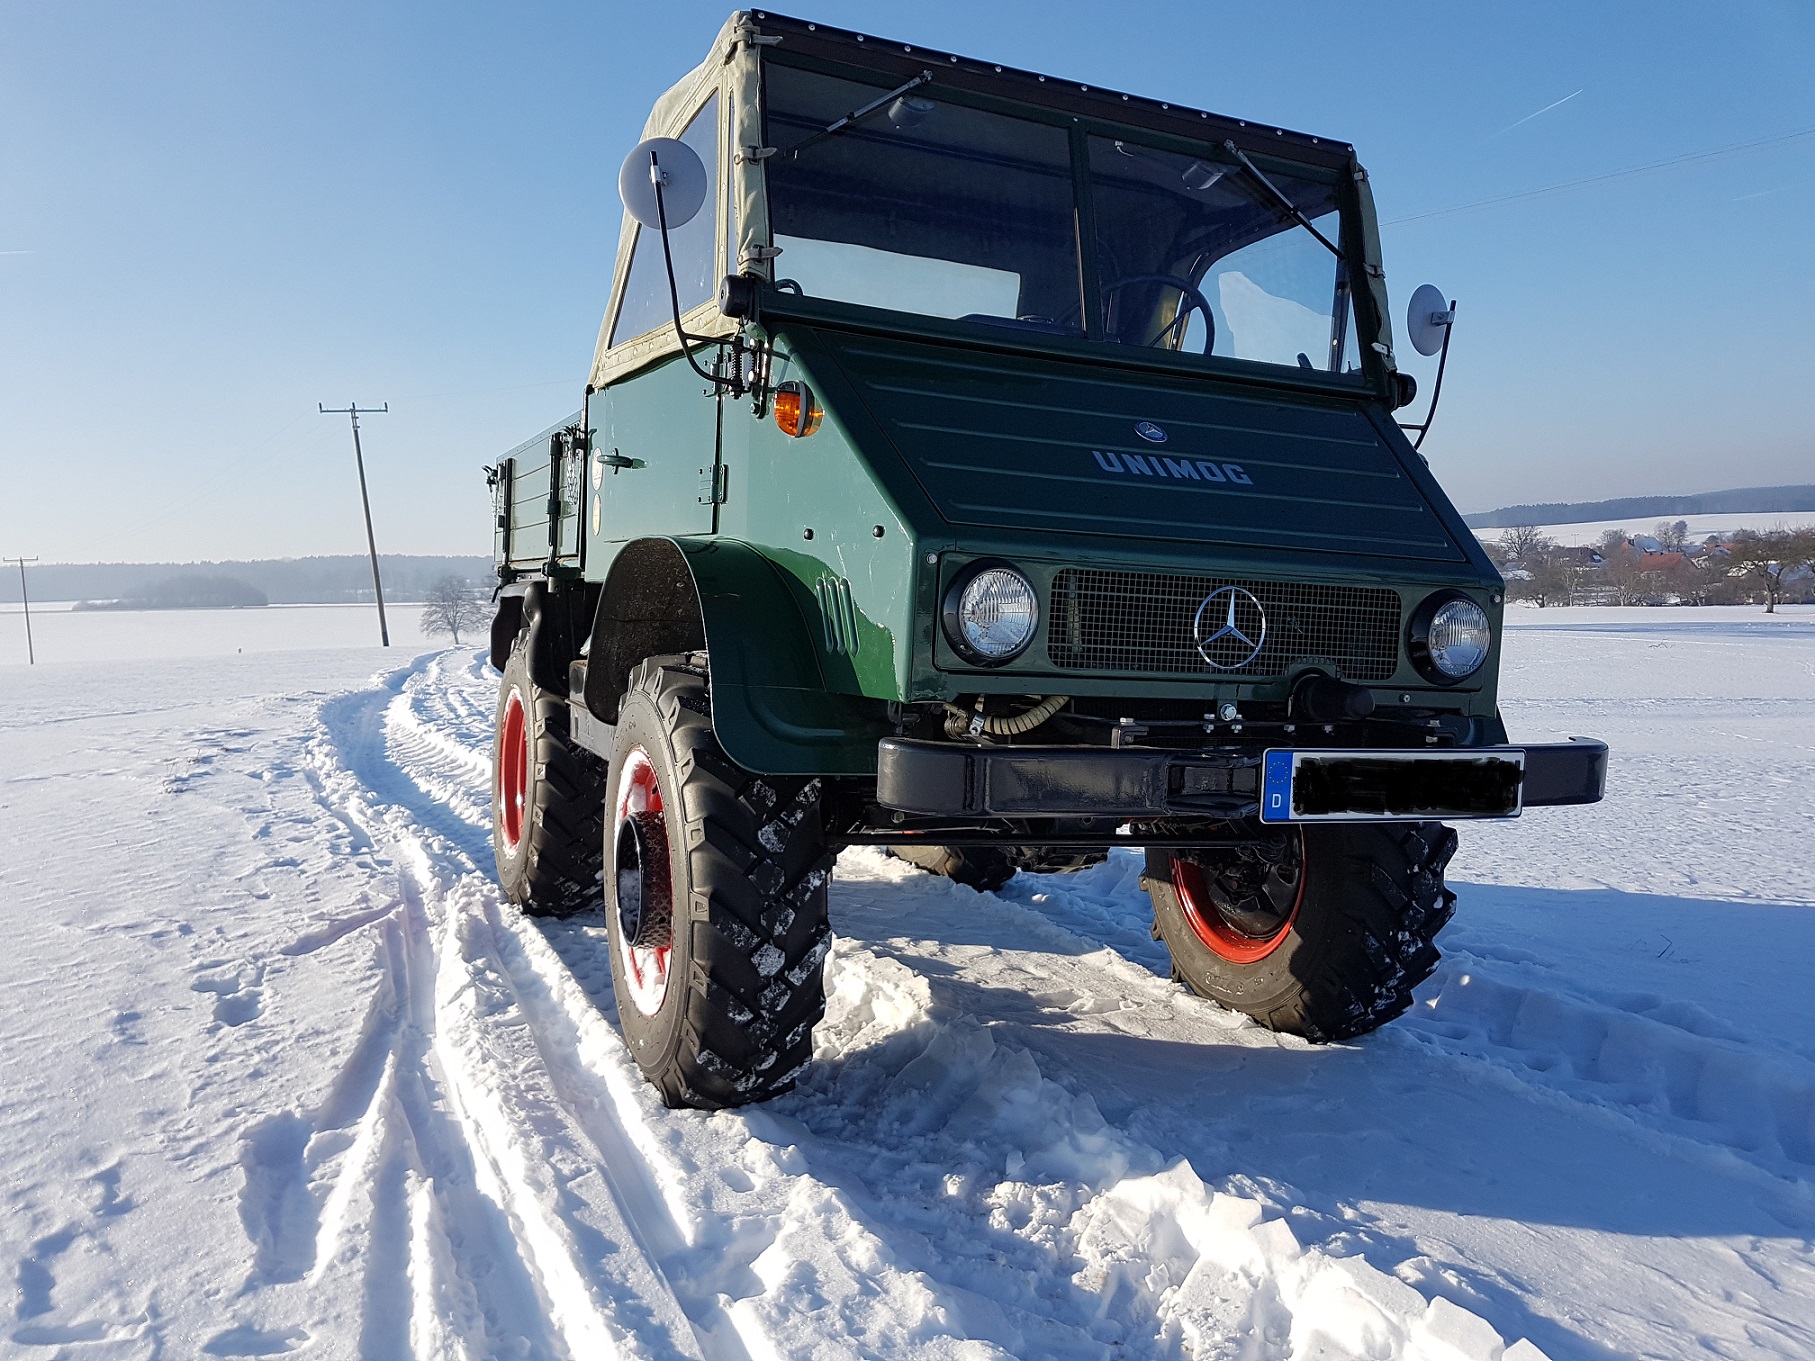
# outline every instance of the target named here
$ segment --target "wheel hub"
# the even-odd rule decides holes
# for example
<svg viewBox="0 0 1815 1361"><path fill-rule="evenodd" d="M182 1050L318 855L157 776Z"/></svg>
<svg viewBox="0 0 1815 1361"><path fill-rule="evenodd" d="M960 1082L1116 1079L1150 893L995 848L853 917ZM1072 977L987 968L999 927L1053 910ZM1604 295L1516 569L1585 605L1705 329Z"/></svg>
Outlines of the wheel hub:
<svg viewBox="0 0 1815 1361"><path fill-rule="evenodd" d="M673 915L670 850L661 791L654 764L639 746L626 755L614 804L613 881L616 892L619 953L630 1003L643 1015L655 1016L666 997L673 941Z"/></svg>
<svg viewBox="0 0 1815 1361"><path fill-rule="evenodd" d="M507 854L515 854L521 847L524 829L529 761L527 718L520 690L513 688L508 695L500 734L498 778L499 782L499 815L503 841Z"/></svg>
<svg viewBox="0 0 1815 1361"><path fill-rule="evenodd" d="M1306 876L1301 832L1274 843L1233 848L1229 854L1199 859L1173 856L1171 877L1180 908L1199 940L1220 957L1236 963L1255 963L1273 953L1286 940L1301 906Z"/></svg>
<svg viewBox="0 0 1815 1361"><path fill-rule="evenodd" d="M665 949L672 945L672 897L668 843L662 812L645 810L625 817L620 824L616 854L617 909L621 936L630 947L645 950Z"/></svg>

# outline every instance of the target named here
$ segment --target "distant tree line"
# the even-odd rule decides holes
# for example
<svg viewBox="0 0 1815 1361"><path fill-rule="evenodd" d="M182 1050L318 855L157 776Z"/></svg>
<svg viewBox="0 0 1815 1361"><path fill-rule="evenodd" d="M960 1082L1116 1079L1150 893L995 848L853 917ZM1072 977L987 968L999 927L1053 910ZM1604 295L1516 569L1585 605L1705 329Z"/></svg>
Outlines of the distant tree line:
<svg viewBox="0 0 1815 1361"><path fill-rule="evenodd" d="M1651 535L1633 535L1622 529L1607 531L1593 547L1564 547L1532 525L1515 526L1483 544L1506 578L1508 598L1545 607L1593 604L1646 605L1697 605L1762 603L1768 614L1781 602L1815 602L1815 529L1753 531L1741 529L1726 537L1711 535L1699 543L1690 542L1686 521L1660 522Z"/></svg>
<svg viewBox="0 0 1815 1361"><path fill-rule="evenodd" d="M77 602L74 608L80 610L211 609L264 607L270 602L264 592L235 577L207 574L168 578L155 582L131 595L111 600Z"/></svg>
<svg viewBox="0 0 1815 1361"><path fill-rule="evenodd" d="M369 560L363 554L284 559L178 563L37 563L30 568L29 584L32 601L116 601L146 596L177 581L230 578L275 604L324 603L369 603L373 599ZM493 565L490 556L470 555L379 555L386 602L406 603L423 601L435 580L450 574L474 581L493 581ZM0 572L0 604L19 601L19 575Z"/></svg>
<svg viewBox="0 0 1815 1361"><path fill-rule="evenodd" d="M1552 524L1628 520L1708 514L1797 514L1815 511L1815 484L1735 489L1680 496L1631 497L1592 502L1523 504L1465 515L1464 522L1474 529L1511 528L1531 524Z"/></svg>

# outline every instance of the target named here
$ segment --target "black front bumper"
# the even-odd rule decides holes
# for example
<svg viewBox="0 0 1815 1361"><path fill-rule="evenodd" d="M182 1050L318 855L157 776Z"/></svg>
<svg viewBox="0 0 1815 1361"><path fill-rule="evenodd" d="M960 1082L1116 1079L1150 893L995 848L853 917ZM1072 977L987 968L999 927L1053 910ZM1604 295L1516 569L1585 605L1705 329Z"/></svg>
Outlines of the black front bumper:
<svg viewBox="0 0 1815 1361"><path fill-rule="evenodd" d="M889 737L879 743L877 802L902 813L954 818L1108 817L1119 822L1187 818L1230 819L1260 817L1265 753L1059 747L969 747ZM1413 811L1358 813L1352 819L1505 817L1524 807L1595 803L1603 797L1608 752L1604 742L1578 737L1567 743L1392 753L1412 760L1523 755L1519 797L1512 813L1471 811L1467 798L1453 798ZM1387 754L1377 749L1322 754L1355 758L1358 766Z"/></svg>

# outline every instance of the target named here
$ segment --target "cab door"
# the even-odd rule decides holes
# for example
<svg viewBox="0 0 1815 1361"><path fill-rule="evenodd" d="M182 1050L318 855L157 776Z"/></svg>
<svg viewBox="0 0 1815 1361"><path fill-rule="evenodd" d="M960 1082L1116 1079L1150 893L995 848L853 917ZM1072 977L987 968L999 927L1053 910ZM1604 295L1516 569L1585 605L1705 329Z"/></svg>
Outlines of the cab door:
<svg viewBox="0 0 1815 1361"><path fill-rule="evenodd" d="M594 475L598 500L597 533L602 540L619 542L651 535L708 535L715 532L717 502L723 498L719 454L719 399L680 356L595 395ZM597 411L602 397L607 410Z"/></svg>
<svg viewBox="0 0 1815 1361"><path fill-rule="evenodd" d="M690 221L669 228L668 243L673 269L673 292L659 232L638 226L627 267L612 308L608 357L627 375L593 396L592 506L588 528L603 546L651 535L709 535L716 531L716 508L724 496L724 476L719 455L719 394L674 347L675 301L683 317L713 301L722 272L721 214L728 211L724 192L716 192ZM706 166L710 184L726 183L720 148L721 98L716 91L704 95L679 135ZM696 349L698 363L710 372L717 359L717 346ZM643 356L668 355L643 367Z"/></svg>

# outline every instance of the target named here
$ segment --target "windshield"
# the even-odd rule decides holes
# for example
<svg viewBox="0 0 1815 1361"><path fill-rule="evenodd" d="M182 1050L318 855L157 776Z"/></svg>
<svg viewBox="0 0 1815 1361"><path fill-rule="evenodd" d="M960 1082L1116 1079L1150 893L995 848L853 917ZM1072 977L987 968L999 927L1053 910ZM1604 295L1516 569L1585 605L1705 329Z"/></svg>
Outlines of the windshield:
<svg viewBox="0 0 1815 1361"><path fill-rule="evenodd" d="M814 296L942 317L1028 324L1082 334L1080 284L1068 134L1060 128L947 103L914 88L830 135L827 127L875 100L887 90L772 64L766 70L767 142L778 150L766 163L777 282Z"/></svg>
<svg viewBox="0 0 1815 1361"><path fill-rule="evenodd" d="M1343 264L1238 161L1161 151L1131 141L1092 136L1089 147L1102 325L1106 340L1334 371L1356 366ZM1327 239L1341 238L1334 185L1269 171L1265 177Z"/></svg>
<svg viewBox="0 0 1815 1361"><path fill-rule="evenodd" d="M1089 203L1079 204L1066 128L952 103L931 79L891 89L771 63L765 67L766 143L777 150L765 163L777 286L806 295L952 319L1336 372L1359 368L1345 267L1241 162L1209 148L1194 156L1103 135L1086 138ZM1309 170L1297 175L1268 168L1265 177L1332 243L1343 242L1336 183ZM1086 302L1077 223L1085 205L1094 223L1095 296Z"/></svg>

